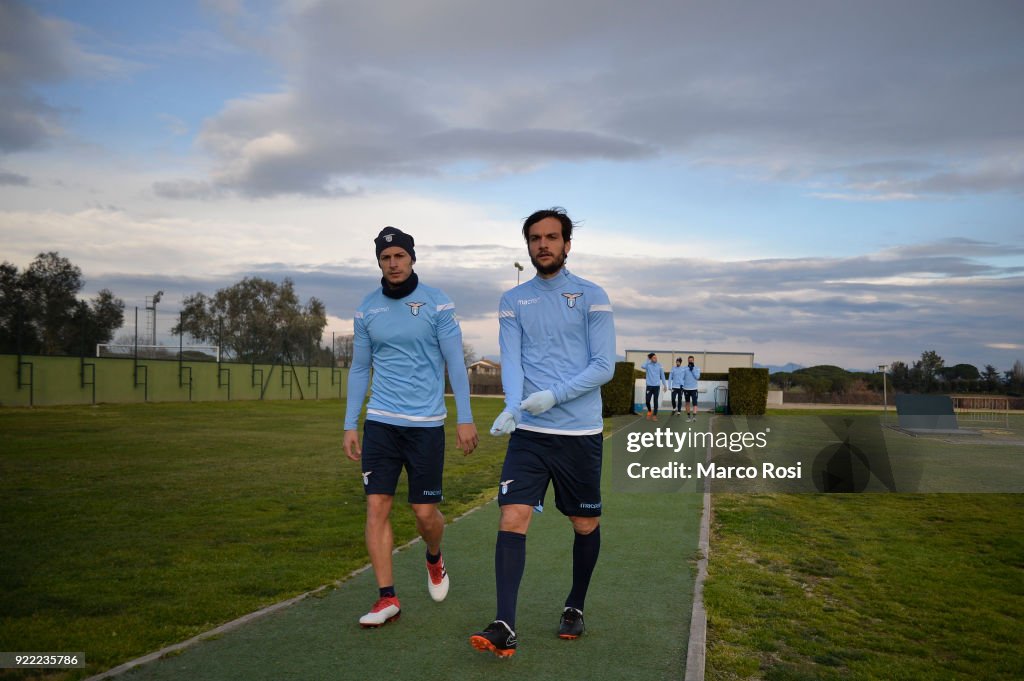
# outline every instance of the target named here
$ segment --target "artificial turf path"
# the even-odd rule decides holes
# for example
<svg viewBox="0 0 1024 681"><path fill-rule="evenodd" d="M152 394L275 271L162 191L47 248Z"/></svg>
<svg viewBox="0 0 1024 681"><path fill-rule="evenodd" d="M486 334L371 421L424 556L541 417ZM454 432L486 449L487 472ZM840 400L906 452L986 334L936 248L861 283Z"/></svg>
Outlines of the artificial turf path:
<svg viewBox="0 0 1024 681"><path fill-rule="evenodd" d="M682 679L685 665L702 497L696 494L629 494L612 492L610 479L611 439L605 441L604 515L602 519L602 551L586 604L586 633L575 642L557 638L558 619L571 581L572 526L555 510L550 489L547 509L533 518L528 537L526 572L520 589L517 627L519 651L507 661L471 648L467 638L490 622L494 614L493 550L499 508L494 501L447 527L443 549L452 584L448 598L438 605L427 594L422 542L394 555L395 577L403 612L399 620L378 629L360 629L356 619L370 608L377 594L372 571L366 570L339 586L163 659L136 668L119 677L126 680L333 679L489 680L513 672L518 679Z"/></svg>

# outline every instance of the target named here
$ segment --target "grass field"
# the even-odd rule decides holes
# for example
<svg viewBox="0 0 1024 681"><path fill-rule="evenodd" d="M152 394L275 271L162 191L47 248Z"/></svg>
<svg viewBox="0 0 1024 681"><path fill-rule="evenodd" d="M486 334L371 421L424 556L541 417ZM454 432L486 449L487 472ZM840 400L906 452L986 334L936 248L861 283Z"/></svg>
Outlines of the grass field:
<svg viewBox="0 0 1024 681"><path fill-rule="evenodd" d="M342 578L367 562L363 541L364 501L358 464L348 461L341 448L341 405L336 401L280 401L270 402L117 405L0 410L0 629L0 651L88 651L89 668L66 676L75 679L201 633L234 618ZM502 405L501 399L473 399L474 415L482 434L480 448L468 458L454 448L454 432L449 432L443 510L449 520L493 496L506 440L483 436ZM411 513L401 508L393 515L396 546L416 536Z"/></svg>
<svg viewBox="0 0 1024 681"><path fill-rule="evenodd" d="M1024 679L1024 497L1019 494L715 494L708 579L704 593L708 616L707 679L811 680L818 679ZM903 452L926 452L937 459L958 456L967 465L980 449L1004 446L1024 432L1020 416L977 443L919 439ZM1024 457L1017 456L1017 471L1024 465Z"/></svg>
<svg viewBox="0 0 1024 681"><path fill-rule="evenodd" d="M0 651L87 651L88 669L45 677L74 680L195 635L232 619L347 576L365 563L361 477L341 451L341 404L334 401L128 405L0 410ZM1024 678L1018 651L1024 647L1024 503L1022 495L942 494L786 495L716 493L711 558L705 596L709 612L708 679L911 679ZM618 509L607 517L609 545L595 582L598 656L583 649L558 663L589 665L609 679L630 666L644 678L679 678L679 648L685 650L690 566L686 545L675 534L696 525L700 497L683 494L608 495ZM328 608L320 620L304 609L230 639L249 657L268 646L258 630L296 647L319 640L341 659L388 654L389 643L321 631L351 619L366 597L339 589L306 608ZM460 585L476 585L463 609L445 619L445 656L475 679L494 675L465 644L464 635L491 606L489 551L494 519L474 517L451 547L461 553ZM482 435L501 407L500 399L473 399L482 447L468 458L456 450L450 432L443 509L450 520L493 496L506 440ZM631 608L619 608L612 594L642 602L647 584L671 584L673 599L660 599L673 628L666 640L633 660L601 638L601 632L640 652L655 639ZM547 573L564 576L564 555L544 548L542 532L531 547L530 593L549 588ZM519 672L543 676L562 647L533 635L528 642L536 654L514 661ZM181 658L182 669L201 659L207 679L238 662L218 642ZM915 449L970 457L970 444L914 442ZM410 514L401 509L394 516L397 545L416 536ZM537 530L551 524L552 550L562 548L565 523L546 512ZM286 654L261 662L265 679L289 667ZM551 614L528 609L522 613L528 628L542 628ZM182 678L173 665L155 668L146 674ZM422 571L418 556L403 558L410 576ZM992 432L992 438L1017 438L1017 423L1007 432ZM631 419L606 420L606 431ZM0 679L27 678L1 670ZM410 626L389 635L414 635ZM663 546L670 535L674 554Z"/></svg>
<svg viewBox="0 0 1024 681"><path fill-rule="evenodd" d="M516 624L520 647L514 658L502 661L467 644L469 635L489 622L494 613L494 541L499 509L493 501L454 524L446 534L446 556L452 579L452 591L443 603L434 603L426 593L422 552L418 546L395 555L396 583L401 586L402 618L395 624L372 630L361 629L356 622L375 593L372 573L365 571L342 585L176 654L129 671L124 681L223 681L228 678L261 681L328 679L339 681L378 679L430 681L494 681L498 679L585 679L589 681L660 681L683 678L702 496L694 494L633 494L612 492L606 464L601 555L586 603L586 634L577 641L563 641L556 636L558 617L571 582L572 529L553 506L550 492L546 511L533 516L529 531L526 568L520 588ZM612 427L637 418L608 419ZM605 457L610 458L611 441L605 441Z"/></svg>

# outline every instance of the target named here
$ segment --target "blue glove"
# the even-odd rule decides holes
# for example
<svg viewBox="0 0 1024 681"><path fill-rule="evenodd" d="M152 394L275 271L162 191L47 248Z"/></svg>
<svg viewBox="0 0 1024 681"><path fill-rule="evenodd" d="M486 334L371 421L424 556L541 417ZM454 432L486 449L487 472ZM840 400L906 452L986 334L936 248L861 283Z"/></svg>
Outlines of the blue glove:
<svg viewBox="0 0 1024 681"><path fill-rule="evenodd" d="M502 411L495 420L490 430L490 435L495 436L511 434L516 428L516 422L515 417L510 411Z"/></svg>
<svg viewBox="0 0 1024 681"><path fill-rule="evenodd" d="M520 408L535 416L542 414L554 406L556 402L554 394L551 390L544 390L533 393L520 403Z"/></svg>

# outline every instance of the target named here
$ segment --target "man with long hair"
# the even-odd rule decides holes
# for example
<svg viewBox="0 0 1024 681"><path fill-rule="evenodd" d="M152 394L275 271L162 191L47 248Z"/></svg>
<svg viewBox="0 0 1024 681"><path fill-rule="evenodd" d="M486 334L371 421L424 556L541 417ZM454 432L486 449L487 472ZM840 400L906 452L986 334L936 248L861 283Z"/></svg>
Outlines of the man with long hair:
<svg viewBox="0 0 1024 681"><path fill-rule="evenodd" d="M572 586L561 611L557 636L574 640L584 633L584 602L600 549L601 481L603 420L600 387L614 375L615 335L611 304L604 289L569 272L564 265L572 244L573 223L563 208L537 211L525 220L522 230L537 276L504 294L499 305L502 380L506 403L491 429L493 435L511 434L499 484L500 518L495 550L497 606L494 621L469 639L473 647L508 658L518 647L515 619L519 587L525 568L527 532L534 508L541 509L549 482L554 486L556 508L570 520L575 533L572 549Z"/></svg>

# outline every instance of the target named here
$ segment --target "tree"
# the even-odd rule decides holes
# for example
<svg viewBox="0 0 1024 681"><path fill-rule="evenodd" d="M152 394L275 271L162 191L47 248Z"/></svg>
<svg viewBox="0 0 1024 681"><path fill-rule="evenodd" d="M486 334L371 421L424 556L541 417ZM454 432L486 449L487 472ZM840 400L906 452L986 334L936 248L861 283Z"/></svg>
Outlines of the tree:
<svg viewBox="0 0 1024 681"><path fill-rule="evenodd" d="M323 302L312 296L304 306L300 304L291 279L287 278L280 284L257 277L248 277L232 286L218 291L212 298L200 292L183 300L182 321L172 329L173 333L187 333L197 340L220 345L222 353L241 361L270 363L280 360L302 363L316 358L326 321L326 313Z"/></svg>
<svg viewBox="0 0 1024 681"><path fill-rule="evenodd" d="M783 391L789 390L794 385L792 373L790 372L780 371L770 375L770 383L776 386Z"/></svg>
<svg viewBox="0 0 1024 681"><path fill-rule="evenodd" d="M809 394L816 398L829 392L832 385L832 381L825 377L821 376L810 376L801 379L800 384Z"/></svg>
<svg viewBox="0 0 1024 681"><path fill-rule="evenodd" d="M472 345L467 343L463 342L463 346L464 362L467 368L472 364L477 361L478 358Z"/></svg>
<svg viewBox="0 0 1024 681"><path fill-rule="evenodd" d="M872 373L862 373L856 374L861 381L871 390L878 392L883 392L883 372L874 372Z"/></svg>
<svg viewBox="0 0 1024 681"><path fill-rule="evenodd" d="M22 274L8 261L0 265L0 351L34 354L76 354L90 351L96 344L109 341L114 331L122 325L124 302L105 288L90 302L80 300L78 295L83 285L81 270L56 252L41 253Z"/></svg>
<svg viewBox="0 0 1024 681"><path fill-rule="evenodd" d="M310 350L306 360L307 365L312 366L330 367L333 366L334 356L330 348L324 347L317 343Z"/></svg>
<svg viewBox="0 0 1024 681"><path fill-rule="evenodd" d="M914 364L914 369L921 369L921 389L927 392L931 390L935 387L935 381L945 364L943 360L935 350L925 350L921 355L921 360Z"/></svg>
<svg viewBox="0 0 1024 681"><path fill-rule="evenodd" d="M1019 359L1014 362L1012 371L1008 372L1008 389L1010 392L1017 393L1024 391L1024 364Z"/></svg>
<svg viewBox="0 0 1024 681"><path fill-rule="evenodd" d="M22 288L23 283L16 267L10 263L5 261L0 266L0 351L10 353L20 351L19 336L19 331L23 326L23 317L26 305Z"/></svg>
<svg viewBox="0 0 1024 681"><path fill-rule="evenodd" d="M811 367L799 369L791 373L792 384L801 386L808 392L815 395L828 393L841 394L848 389L853 380L853 375L838 366L830 365L819 365Z"/></svg>
<svg viewBox="0 0 1024 681"><path fill-rule="evenodd" d="M907 364L901 361L895 361L890 366L889 370L891 383L895 391L899 391L906 392L912 389L911 373Z"/></svg>
<svg viewBox="0 0 1024 681"><path fill-rule="evenodd" d="M65 258L60 257L55 251L38 255L23 275L25 296L28 315L31 320L43 354L57 354L61 349L64 331L79 309L77 295L83 284L80 269Z"/></svg>
<svg viewBox="0 0 1024 681"><path fill-rule="evenodd" d="M336 361L338 366L345 368L351 367L353 349L354 335L347 335L336 339L335 348Z"/></svg>
<svg viewBox="0 0 1024 681"><path fill-rule="evenodd" d="M969 364L962 363L949 367L945 367L939 372L945 380L949 382L951 389L956 392L968 392L972 390L976 390L980 381L981 374L975 366Z"/></svg>
<svg viewBox="0 0 1024 681"><path fill-rule="evenodd" d="M962 363L949 367L942 368L941 374L949 381L964 380L978 380L981 375L976 367L969 364Z"/></svg>
<svg viewBox="0 0 1024 681"><path fill-rule="evenodd" d="M998 392L1001 387L1001 384L999 372L993 365L987 364L983 373L982 374L982 380L986 391L991 392Z"/></svg>

